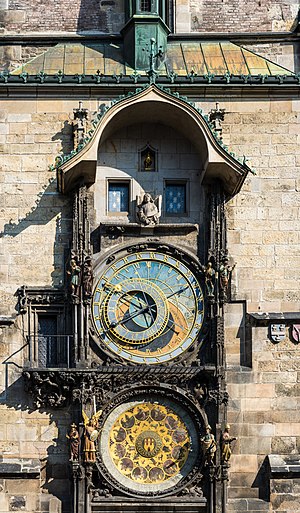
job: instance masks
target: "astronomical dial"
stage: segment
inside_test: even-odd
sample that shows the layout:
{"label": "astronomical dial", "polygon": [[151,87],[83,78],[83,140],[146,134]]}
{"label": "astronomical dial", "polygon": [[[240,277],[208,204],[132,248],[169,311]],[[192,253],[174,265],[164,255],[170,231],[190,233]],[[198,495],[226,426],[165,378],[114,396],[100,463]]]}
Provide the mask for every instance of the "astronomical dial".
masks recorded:
{"label": "astronomical dial", "polygon": [[177,357],[187,350],[195,341],[203,322],[203,294],[199,282],[193,273],[186,265],[175,258],[154,249],[150,251],[133,252],[122,258],[117,259],[107,268],[98,281],[94,292],[92,309],[94,322],[97,333],[104,345],[114,353],[127,360],[137,363],[155,364],[167,362]]}
{"label": "astronomical dial", "polygon": [[200,448],[196,425],[189,412],[183,407],[171,399],[161,397],[155,394],[150,397],[145,395],[139,398],[130,400],[116,407],[108,416],[104,424],[99,442],[99,447],[102,460],[106,470],[118,485],[139,494],[146,494],[150,492],[157,494],[166,494],[185,479],[193,469],[198,459]]}

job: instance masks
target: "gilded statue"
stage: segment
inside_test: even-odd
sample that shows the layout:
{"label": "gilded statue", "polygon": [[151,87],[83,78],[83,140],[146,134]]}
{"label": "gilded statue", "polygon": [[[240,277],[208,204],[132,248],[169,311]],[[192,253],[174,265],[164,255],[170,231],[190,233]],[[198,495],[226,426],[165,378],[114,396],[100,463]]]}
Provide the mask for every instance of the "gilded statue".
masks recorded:
{"label": "gilded statue", "polygon": [[70,275],[70,280],[71,294],[74,296],[78,295],[79,287],[79,283],[81,271],[81,269],[77,264],[76,260],[71,258],[70,263],[70,267],[68,271],[67,272],[68,275]]}
{"label": "gilded statue", "polygon": [[226,424],[223,432],[221,438],[222,459],[222,463],[227,463],[230,459],[232,451],[231,450],[231,443],[236,440],[236,437],[231,437],[229,433],[230,429],[230,425]]}
{"label": "gilded statue", "polygon": [[150,152],[148,151],[146,156],[144,160],[144,170],[147,171],[151,171],[153,168],[153,161],[151,157]]}
{"label": "gilded statue", "polygon": [[211,426],[207,424],[206,429],[206,434],[200,439],[205,459],[208,464],[213,464],[213,462],[217,447],[216,441],[214,436],[211,432]]}
{"label": "gilded statue", "polygon": [[209,261],[204,269],[205,281],[208,297],[212,298],[214,295],[215,280],[216,274],[215,270],[211,261]]}
{"label": "gilded statue", "polygon": [[102,413],[102,410],[98,410],[90,419],[84,411],[82,411],[82,414],[84,422],[84,434],[83,453],[84,461],[87,463],[96,463],[96,445],[95,443],[98,438],[100,433],[98,427],[98,422],[100,417]]}

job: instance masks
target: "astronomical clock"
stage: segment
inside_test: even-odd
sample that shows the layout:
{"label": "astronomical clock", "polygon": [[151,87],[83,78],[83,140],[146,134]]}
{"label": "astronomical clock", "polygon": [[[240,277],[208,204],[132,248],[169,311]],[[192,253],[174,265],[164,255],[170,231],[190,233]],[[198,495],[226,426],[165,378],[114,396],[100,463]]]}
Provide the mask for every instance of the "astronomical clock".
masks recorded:
{"label": "astronomical clock", "polygon": [[137,251],[129,247],[126,251],[117,253],[112,263],[100,265],[97,270],[98,277],[93,296],[92,307],[92,315],[97,342],[102,349],[121,361],[149,365],[165,364],[180,358],[199,339],[204,317],[204,299],[202,286],[195,272],[188,263],[191,258],[186,255],[184,261],[173,254],[171,247],[164,246],[163,251],[158,244],[150,249]]}
{"label": "astronomical clock", "polygon": [[[109,252],[96,263],[94,285],[91,301],[91,329],[94,351],[104,362],[113,384],[110,391],[111,400],[102,400],[103,412],[99,424],[100,435],[97,440],[97,466],[100,482],[114,495],[119,494],[134,498],[162,498],[179,494],[198,478],[205,461],[200,437],[205,433],[206,418],[201,409],[192,399],[192,390],[187,390],[189,380],[195,387],[199,364],[196,357],[205,341],[203,330],[206,315],[204,274],[202,267],[192,254],[169,245],[156,242],[143,244],[121,246],[113,252]],[[188,360],[194,354],[194,367]],[[204,502],[202,490],[200,496]]]}

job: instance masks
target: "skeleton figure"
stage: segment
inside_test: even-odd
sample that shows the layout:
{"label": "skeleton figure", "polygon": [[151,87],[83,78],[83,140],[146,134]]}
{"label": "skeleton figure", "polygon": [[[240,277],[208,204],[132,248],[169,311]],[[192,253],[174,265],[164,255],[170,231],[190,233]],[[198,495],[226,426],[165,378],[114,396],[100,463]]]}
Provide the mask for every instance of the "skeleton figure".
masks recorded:
{"label": "skeleton figure", "polygon": [[87,257],[84,262],[83,269],[83,275],[82,279],[83,285],[83,289],[85,298],[90,298],[92,295],[93,280],[92,261],[90,257]]}
{"label": "skeleton figure", "polygon": [[231,266],[227,263],[229,262],[227,257],[224,257],[220,266],[219,270],[220,280],[220,284],[221,288],[227,290],[231,274],[234,269],[236,264],[232,266]]}

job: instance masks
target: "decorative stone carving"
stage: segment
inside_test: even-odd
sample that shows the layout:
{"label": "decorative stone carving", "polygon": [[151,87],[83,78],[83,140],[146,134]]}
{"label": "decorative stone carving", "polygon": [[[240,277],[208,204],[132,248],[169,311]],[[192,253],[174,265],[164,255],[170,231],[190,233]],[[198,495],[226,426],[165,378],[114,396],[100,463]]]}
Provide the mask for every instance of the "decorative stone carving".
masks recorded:
{"label": "decorative stone carving", "polygon": [[83,268],[82,277],[82,281],[84,298],[85,300],[89,300],[91,298],[93,289],[93,277],[92,264],[92,260],[90,256],[87,256],[84,261]]}
{"label": "decorative stone carving", "polygon": [[212,299],[214,296],[215,284],[216,272],[211,261],[209,261],[206,266],[204,270],[205,277],[205,281],[208,298]]}
{"label": "decorative stone carving", "polygon": [[293,342],[298,343],[300,342],[300,324],[292,324],[291,329],[291,337],[293,341]]}
{"label": "decorative stone carving", "polygon": [[75,259],[71,259],[70,262],[69,270],[67,270],[67,274],[69,275],[70,279],[70,287],[71,295],[76,297],[77,295],[78,297],[80,282],[81,272],[81,268],[77,263]]}
{"label": "decorative stone carving", "polygon": [[213,129],[218,135],[221,140],[222,140],[222,123],[224,120],[225,113],[225,109],[220,109],[219,104],[217,101],[215,109],[211,109],[211,110],[208,115],[209,119],[209,121]]}
{"label": "decorative stone carving", "polygon": [[150,193],[145,193],[143,197],[137,196],[137,217],[139,221],[142,225],[148,226],[152,226],[158,224],[161,213],[161,203],[162,199],[161,196],[158,196],[153,199]]}
{"label": "decorative stone carving", "polygon": [[284,340],[286,335],[286,325],[284,324],[271,324],[270,327],[270,337],[273,342],[277,343]]}
{"label": "decorative stone carving", "polygon": [[83,102],[79,100],[79,107],[73,110],[74,116],[73,127],[74,147],[75,151],[83,141],[87,131],[88,113],[88,109],[83,108]]}
{"label": "decorative stone carving", "polygon": [[231,276],[236,264],[232,265],[234,266],[229,265],[229,261],[227,256],[224,256],[221,262],[221,264],[219,268],[219,279],[220,285],[221,299],[225,300],[228,299],[229,287]]}

